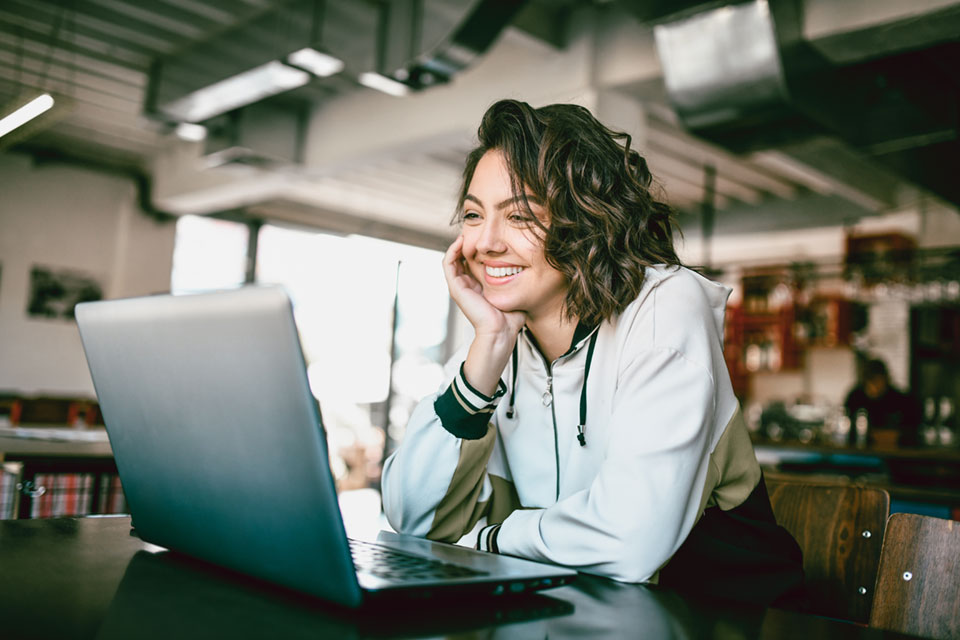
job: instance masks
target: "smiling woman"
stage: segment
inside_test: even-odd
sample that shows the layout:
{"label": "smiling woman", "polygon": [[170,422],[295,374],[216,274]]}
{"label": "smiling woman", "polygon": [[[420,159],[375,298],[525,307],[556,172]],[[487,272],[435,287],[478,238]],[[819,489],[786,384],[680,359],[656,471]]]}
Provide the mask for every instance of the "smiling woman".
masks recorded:
{"label": "smiling woman", "polygon": [[803,579],[798,546],[785,530],[777,526],[723,357],[723,321],[728,289],[680,265],[674,249],[670,209],[650,196],[650,171],[625,134],[610,131],[579,105],[553,105],[537,109],[508,99],[490,107],[479,128],[479,145],[467,158],[457,217],[461,232],[444,255],[443,266],[450,295],[476,330],[472,342],[449,361],[444,387],[421,402],[411,416],[404,441],[386,463],[382,481],[385,513],[396,530],[446,541],[464,540],[482,549],[564,565],[627,582],[653,581],[751,603],[786,603]]}

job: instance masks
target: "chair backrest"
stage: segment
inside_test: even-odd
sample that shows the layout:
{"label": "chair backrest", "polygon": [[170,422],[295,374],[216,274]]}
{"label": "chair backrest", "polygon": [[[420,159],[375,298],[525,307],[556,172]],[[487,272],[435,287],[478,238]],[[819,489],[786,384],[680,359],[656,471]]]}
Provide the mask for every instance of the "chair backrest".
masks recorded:
{"label": "chair backrest", "polygon": [[805,610],[811,613],[863,623],[868,623],[885,524],[889,512],[890,498],[885,490],[858,486],[815,484],[774,481],[767,484],[776,521],[791,533],[801,547],[805,577]]}
{"label": "chair backrest", "polygon": [[944,640],[960,638],[960,522],[914,514],[896,513],[889,517],[883,545],[870,626],[888,630]]}

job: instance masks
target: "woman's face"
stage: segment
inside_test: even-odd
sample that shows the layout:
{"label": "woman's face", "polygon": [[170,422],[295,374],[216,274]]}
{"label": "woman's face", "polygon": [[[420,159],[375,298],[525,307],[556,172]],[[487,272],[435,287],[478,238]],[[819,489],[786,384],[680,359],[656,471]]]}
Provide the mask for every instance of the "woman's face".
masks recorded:
{"label": "woman's face", "polygon": [[[561,314],[562,304],[568,289],[566,278],[546,262],[538,227],[514,196],[505,158],[499,150],[490,150],[482,157],[475,170],[463,204],[463,254],[470,272],[482,286],[485,299],[502,311],[523,311],[533,319]],[[533,213],[542,221],[549,224],[546,209],[528,194]]]}

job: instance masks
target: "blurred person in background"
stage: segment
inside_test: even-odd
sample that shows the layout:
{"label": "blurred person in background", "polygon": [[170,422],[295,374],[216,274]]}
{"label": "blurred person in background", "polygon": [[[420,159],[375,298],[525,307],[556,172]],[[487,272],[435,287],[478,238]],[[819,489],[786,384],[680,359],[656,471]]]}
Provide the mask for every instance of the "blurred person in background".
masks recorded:
{"label": "blurred person in background", "polygon": [[445,386],[419,403],[411,416],[403,442],[385,463],[382,481],[384,512],[396,531],[570,567],[626,582],[657,582],[702,594],[761,604],[782,603],[802,581],[801,553],[794,539],[775,523],[763,478],[730,382],[722,348],[724,312],[729,289],[682,266],[673,246],[674,229],[670,209],[653,197],[647,163],[630,145],[630,136],[606,128],[584,107],[560,103],[536,109],[525,103],[504,99],[488,109],[479,128],[479,146],[467,156],[457,215],[461,232],[442,260],[451,296],[475,329],[474,338],[449,361]]}
{"label": "blurred person in background", "polygon": [[855,446],[857,438],[856,420],[862,411],[866,418],[866,438],[868,443],[876,444],[878,435],[884,432],[891,433],[895,432],[895,442],[901,446],[916,446],[920,440],[918,436],[922,415],[920,403],[910,394],[901,391],[892,386],[887,366],[883,360],[876,358],[870,358],[863,364],[860,382],[847,394],[844,405],[851,422],[850,444]]}

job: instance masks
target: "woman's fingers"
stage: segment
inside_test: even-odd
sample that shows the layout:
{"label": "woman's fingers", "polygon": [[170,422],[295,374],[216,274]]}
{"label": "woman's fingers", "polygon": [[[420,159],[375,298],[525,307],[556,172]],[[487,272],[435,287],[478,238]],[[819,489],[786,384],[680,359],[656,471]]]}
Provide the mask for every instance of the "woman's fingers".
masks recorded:
{"label": "woman's fingers", "polygon": [[450,246],[446,252],[443,259],[443,267],[445,276],[452,295],[456,300],[456,295],[462,287],[474,288],[470,282],[471,278],[464,264],[462,252],[462,245],[463,239],[460,235]]}
{"label": "woman's fingers", "polygon": [[480,293],[483,289],[466,267],[462,251],[463,238],[460,235],[450,246],[446,252],[443,259],[443,267],[445,276],[452,294],[455,296],[460,288],[465,287]]}
{"label": "woman's fingers", "polygon": [[461,258],[462,258],[462,252],[463,236],[461,235],[454,240],[445,252],[443,260],[444,268],[452,264]]}
{"label": "woman's fingers", "polygon": [[459,236],[448,248],[444,255],[442,262],[443,271],[449,286],[452,279],[456,277],[457,273],[457,266],[462,255],[461,251],[463,236]]}

